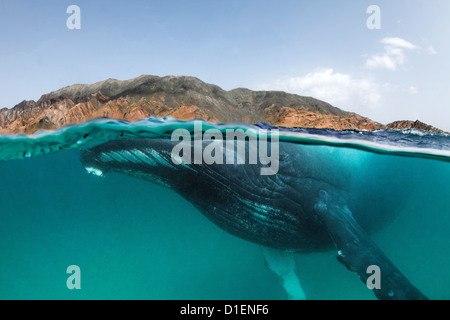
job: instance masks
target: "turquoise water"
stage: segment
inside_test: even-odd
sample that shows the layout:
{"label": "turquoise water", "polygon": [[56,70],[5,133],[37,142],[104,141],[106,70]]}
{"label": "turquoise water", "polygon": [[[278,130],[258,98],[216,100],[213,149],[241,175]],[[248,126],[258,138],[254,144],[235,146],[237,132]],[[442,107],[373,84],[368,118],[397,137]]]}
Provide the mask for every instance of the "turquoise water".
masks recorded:
{"label": "turquoise water", "polygon": [[[212,223],[187,201],[171,190],[149,182],[114,173],[99,177],[87,173],[80,161],[80,151],[113,139],[158,137],[177,127],[192,128],[192,122],[153,119],[134,124],[105,120],[96,121],[50,133],[41,132],[32,137],[20,136],[0,137],[0,279],[0,299],[286,299],[287,295],[279,279],[269,268],[259,245],[238,238],[224,231]],[[450,183],[450,138],[446,136],[407,131],[395,131],[374,133],[291,130],[280,133],[280,140],[304,145],[346,166],[352,174],[347,183],[353,195],[358,195],[360,210],[395,210],[395,219],[373,234],[372,238],[412,283],[431,299],[450,299]],[[308,299],[376,299],[360,280],[337,261],[335,250],[321,252],[295,254],[296,273]],[[81,290],[69,290],[66,285],[68,265],[78,265],[81,270]],[[228,127],[249,127],[236,124]]]}

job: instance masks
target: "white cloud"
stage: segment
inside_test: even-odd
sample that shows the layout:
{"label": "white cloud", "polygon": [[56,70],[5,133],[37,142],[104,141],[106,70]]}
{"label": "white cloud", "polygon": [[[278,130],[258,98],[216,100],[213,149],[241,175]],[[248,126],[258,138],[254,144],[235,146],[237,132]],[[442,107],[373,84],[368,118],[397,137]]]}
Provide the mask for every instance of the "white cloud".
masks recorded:
{"label": "white cloud", "polygon": [[386,37],[381,40],[381,43],[394,47],[395,47],[412,50],[417,48],[415,45],[408,41],[401,38],[395,37]]}
{"label": "white cloud", "polygon": [[374,55],[369,57],[364,65],[368,68],[372,68],[373,69],[378,68],[382,68],[392,70],[396,70],[398,64],[401,64],[404,59],[404,55],[396,56],[392,56],[388,54],[381,54],[377,55]]}
{"label": "white cloud", "polygon": [[364,112],[364,110],[374,108],[378,105],[382,96],[382,92],[390,85],[377,83],[369,79],[360,78],[356,78],[348,74],[336,72],[330,68],[328,69],[319,69],[313,72],[300,77],[293,77],[285,79],[280,79],[271,84],[262,85],[259,89],[268,90],[280,90],[290,92],[323,100],[343,109],[358,112]]}
{"label": "white cloud", "polygon": [[415,45],[408,41],[397,37],[388,37],[381,40],[384,45],[384,52],[382,53],[369,56],[366,61],[365,66],[366,67],[371,69],[382,68],[390,70],[396,70],[399,65],[403,65],[406,61],[405,50],[413,50],[418,48]]}
{"label": "white cloud", "polygon": [[429,55],[433,55],[437,54],[437,52],[432,45],[430,45],[427,47],[427,51]]}

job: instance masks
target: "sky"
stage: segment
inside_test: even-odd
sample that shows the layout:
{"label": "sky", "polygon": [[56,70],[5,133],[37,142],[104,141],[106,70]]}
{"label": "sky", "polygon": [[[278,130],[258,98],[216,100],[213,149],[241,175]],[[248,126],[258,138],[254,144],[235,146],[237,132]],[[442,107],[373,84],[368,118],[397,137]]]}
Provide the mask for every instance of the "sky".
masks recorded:
{"label": "sky", "polygon": [[[361,114],[384,124],[397,120],[419,120],[450,132],[450,1],[446,0],[382,0],[303,1],[233,0],[134,1],[36,0],[31,1],[0,0],[0,107],[12,107],[23,100],[38,100],[41,95],[75,83],[93,83],[110,78],[124,80],[147,74],[162,76],[169,75],[189,75],[219,86],[226,90],[243,87],[255,90],[281,90],[324,100],[342,109]],[[67,22],[73,13],[66,10],[71,4],[80,7],[80,29],[68,29]],[[379,7],[379,19],[367,10],[372,5]],[[368,28],[368,21],[377,25],[379,29]]]}

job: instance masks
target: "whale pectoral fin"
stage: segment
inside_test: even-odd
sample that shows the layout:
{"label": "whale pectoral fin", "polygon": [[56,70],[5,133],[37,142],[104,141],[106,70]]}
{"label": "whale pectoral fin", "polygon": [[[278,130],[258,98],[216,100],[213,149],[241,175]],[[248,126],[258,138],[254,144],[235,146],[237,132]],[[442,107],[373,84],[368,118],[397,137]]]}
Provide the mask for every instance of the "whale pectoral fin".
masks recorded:
{"label": "whale pectoral fin", "polygon": [[409,280],[402,274],[368,236],[356,221],[348,208],[333,201],[332,197],[326,191],[321,191],[321,198],[315,208],[324,223],[338,250],[338,260],[350,270],[358,274],[362,281],[367,284],[367,280],[372,274],[369,267],[374,266],[379,268],[380,274],[380,281],[379,288],[373,288],[374,293],[378,299],[395,300],[422,300],[428,298],[411,284]]}
{"label": "whale pectoral fin", "polygon": [[288,300],[305,300],[306,297],[296,273],[296,266],[294,257],[293,253],[288,252],[266,247],[261,247],[262,251],[266,262],[268,267],[281,279],[283,286],[288,296]]}

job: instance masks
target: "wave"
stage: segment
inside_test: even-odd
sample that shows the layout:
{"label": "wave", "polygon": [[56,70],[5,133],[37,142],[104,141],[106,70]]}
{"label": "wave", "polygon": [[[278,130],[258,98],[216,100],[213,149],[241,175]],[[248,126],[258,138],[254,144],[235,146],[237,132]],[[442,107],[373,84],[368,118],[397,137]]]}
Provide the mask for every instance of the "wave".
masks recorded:
{"label": "wave", "polygon": [[240,129],[258,135],[261,129],[266,130],[269,134],[278,129],[280,141],[303,144],[332,146],[359,149],[376,153],[436,159],[450,162],[450,135],[430,132],[414,129],[395,129],[370,131],[360,130],[343,130],[304,128],[290,128],[273,126],[263,123],[250,124],[244,123],[211,123],[201,120],[181,121],[170,117],[162,118],[148,117],[150,118],[134,122],[129,122],[105,118],[97,119],[51,131],[39,131],[30,136],[24,134],[8,135],[0,135],[0,160],[6,160],[19,159],[74,150],[83,150],[112,140],[127,139],[159,138],[163,137],[170,138],[171,133],[176,129],[185,129],[194,134],[194,125],[196,121],[201,121],[203,130],[212,129],[217,129],[224,133],[227,129]]}

